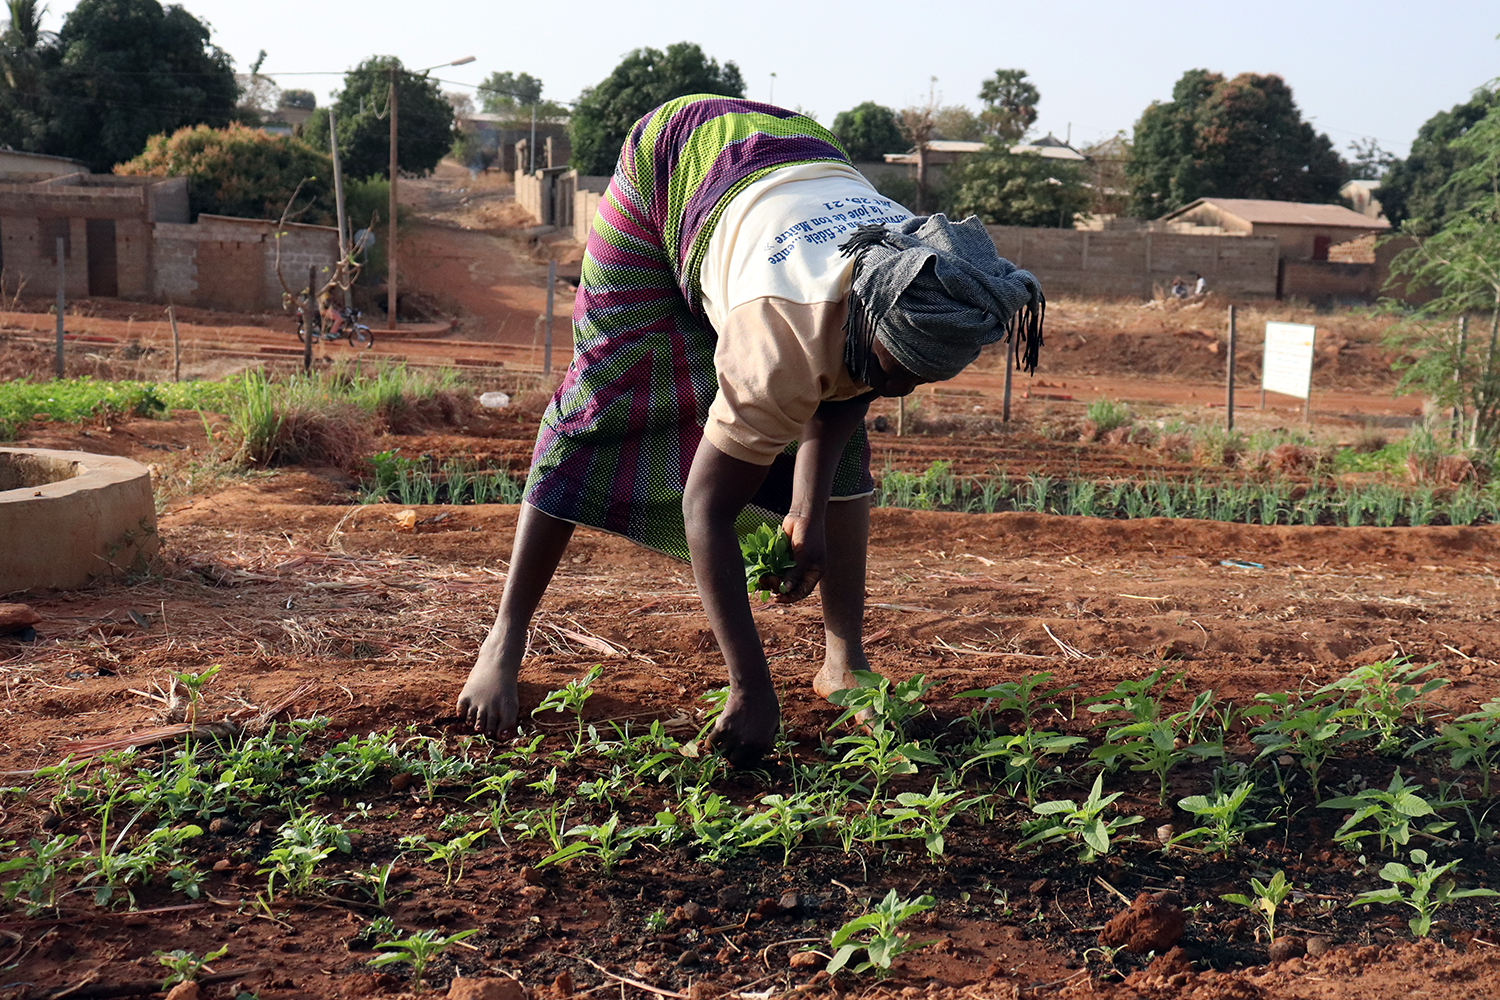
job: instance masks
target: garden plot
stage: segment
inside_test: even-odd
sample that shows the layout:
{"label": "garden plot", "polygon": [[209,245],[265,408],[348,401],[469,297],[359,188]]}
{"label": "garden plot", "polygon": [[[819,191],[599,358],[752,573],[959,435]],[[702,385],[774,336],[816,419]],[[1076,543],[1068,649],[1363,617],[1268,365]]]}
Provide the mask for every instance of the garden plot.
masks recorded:
{"label": "garden plot", "polygon": [[[17,996],[160,981],[206,958],[212,996],[375,996],[444,987],[454,975],[514,974],[536,995],[647,987],[701,998],[794,989],[1040,996],[1066,991],[1349,997],[1449,980],[1476,997],[1495,993],[1493,900],[1463,893],[1500,887],[1489,799],[1500,626],[1493,621],[1497,532],[1489,527],[1349,528],[880,509],[874,515],[868,625],[871,664],[885,679],[831,707],[809,691],[823,630],[816,606],[756,607],[787,721],[784,742],[764,772],[728,772],[701,744],[724,676],[685,567],[598,533],[580,532],[540,613],[522,689],[526,735],[514,742],[479,741],[456,730],[451,705],[491,617],[509,550],[513,506],[355,504],[346,477],[287,471],[178,501],[162,515],[166,575],[134,586],[33,600],[42,643],[4,645],[6,771],[0,809],[9,889],[3,979]],[[863,708],[876,714],[863,731],[839,719]]]}

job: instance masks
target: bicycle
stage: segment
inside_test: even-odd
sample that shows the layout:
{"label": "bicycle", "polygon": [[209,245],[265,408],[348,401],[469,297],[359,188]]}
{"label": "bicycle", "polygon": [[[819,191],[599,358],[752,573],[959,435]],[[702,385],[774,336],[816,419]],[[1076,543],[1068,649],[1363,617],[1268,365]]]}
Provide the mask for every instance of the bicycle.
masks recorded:
{"label": "bicycle", "polygon": [[[331,341],[347,339],[352,346],[362,349],[368,349],[374,345],[374,337],[369,327],[361,322],[362,313],[350,307],[336,306],[323,313],[324,324],[315,335],[316,340]],[[296,317],[296,333],[299,343],[304,343],[304,318],[300,311]],[[330,311],[337,319],[338,323],[336,330],[328,321]]]}

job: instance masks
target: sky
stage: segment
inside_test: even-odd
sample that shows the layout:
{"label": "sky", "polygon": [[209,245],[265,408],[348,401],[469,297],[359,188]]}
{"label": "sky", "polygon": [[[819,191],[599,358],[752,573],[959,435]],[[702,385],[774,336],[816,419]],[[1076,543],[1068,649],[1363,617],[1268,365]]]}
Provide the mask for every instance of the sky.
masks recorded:
{"label": "sky", "polygon": [[[944,104],[966,104],[977,110],[980,83],[998,68],[1024,68],[1041,92],[1037,130],[1084,145],[1130,129],[1150,101],[1170,99],[1173,83],[1188,69],[1279,74],[1290,84],[1303,114],[1343,152],[1356,139],[1373,136],[1385,150],[1404,156],[1420,125],[1431,115],[1466,100],[1474,89],[1500,75],[1500,4],[1492,0],[1411,0],[1213,2],[1006,0],[843,0],[760,0],[754,3],[571,0],[565,3],[489,3],[472,0],[365,0],[357,5],[326,0],[182,0],[182,5],[212,27],[214,40],[244,70],[266,49],[264,70],[285,87],[311,88],[324,106],[344,71],[373,54],[393,54],[414,70],[473,55],[475,63],[433,71],[447,89],[469,92],[492,71],[528,72],[544,81],[544,98],[568,102],[599,81],[632,49],[691,40],[717,61],[738,63],[749,97],[803,110],[828,125],[836,114],[869,99],[896,108],[927,102],[930,91]],[[55,31],[77,0],[52,0],[44,24]]]}

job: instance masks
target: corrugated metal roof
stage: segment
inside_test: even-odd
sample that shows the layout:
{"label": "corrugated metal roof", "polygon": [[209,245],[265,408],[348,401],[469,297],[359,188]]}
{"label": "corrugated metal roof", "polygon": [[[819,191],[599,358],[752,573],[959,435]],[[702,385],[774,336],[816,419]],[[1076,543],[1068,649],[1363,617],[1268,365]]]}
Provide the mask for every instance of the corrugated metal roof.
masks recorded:
{"label": "corrugated metal roof", "polygon": [[1256,199],[1209,198],[1201,198],[1178,210],[1163,217],[1163,221],[1171,221],[1205,204],[1214,206],[1224,212],[1251,224],[1284,225],[1306,225],[1374,229],[1388,229],[1390,224],[1385,219],[1373,219],[1339,205],[1320,204]]}

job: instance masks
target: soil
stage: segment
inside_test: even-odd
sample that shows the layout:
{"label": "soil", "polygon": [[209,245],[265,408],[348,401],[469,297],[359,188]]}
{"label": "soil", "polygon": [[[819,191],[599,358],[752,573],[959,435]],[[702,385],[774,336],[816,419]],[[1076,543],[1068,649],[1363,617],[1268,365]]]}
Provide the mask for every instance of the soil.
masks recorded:
{"label": "soil", "polygon": [[[948,854],[931,862],[912,843],[864,857],[830,849],[751,853],[726,861],[639,848],[606,875],[587,862],[542,868],[538,841],[487,842],[454,885],[412,851],[399,861],[390,913],[403,928],[478,929],[428,968],[428,981],[513,974],[534,997],[645,992],[695,998],[856,992],[859,996],[1305,998],[1500,996],[1500,946],[1487,900],[1451,906],[1433,939],[1415,942],[1393,908],[1348,909],[1353,894],[1378,887],[1379,852],[1363,863],[1328,840],[1339,816],[1313,809],[1254,835],[1228,859],[1157,844],[1157,827],[1187,828],[1189,815],[1159,804],[1154,776],[1123,771],[1109,781],[1120,812],[1145,817],[1137,839],[1086,865],[1074,849],[1016,850],[1016,837],[966,820],[950,829]],[[972,515],[880,509],[873,513],[866,632],[872,668],[896,680],[926,675],[933,734],[974,708],[957,693],[1048,670],[1076,704],[1164,666],[1185,676],[1166,704],[1177,712],[1201,689],[1242,707],[1258,693],[1311,689],[1363,665],[1404,654],[1453,682],[1432,695],[1427,720],[1471,710],[1500,694],[1499,528],[1298,528],[1167,520],[1114,521],[1021,514]],[[198,709],[204,719],[293,699],[283,717],[328,719],[309,747],[394,727],[461,745],[453,701],[493,616],[517,514],[514,506],[415,507],[412,527],[395,504],[356,505],[356,478],[347,470],[298,468],[215,479],[211,487],[173,492],[158,519],[164,557],[159,576],[69,593],[9,595],[39,613],[36,642],[0,637],[0,772],[56,765],[81,741],[160,727],[171,673],[221,667]],[[285,816],[248,813],[203,835],[192,849],[209,875],[196,902],[157,884],[138,891],[137,910],[94,906],[86,891],[37,916],[0,903],[0,996],[108,996],[104,988],[160,978],[156,949],[228,950],[206,995],[315,998],[399,996],[409,979],[368,966],[371,907],[354,895],[280,896],[269,913],[255,902],[266,883],[256,872]],[[911,436],[874,434],[875,464],[917,471],[940,458],[967,472],[1224,475],[1138,447],[1078,441],[1081,400],[1122,388],[1167,407],[1206,403],[1214,365],[1183,360],[1212,324],[1164,306],[1076,304],[1058,309],[1046,363],[1011,425],[998,423],[993,372],[977,372],[920,401]],[[661,720],[684,741],[702,724],[702,696],[725,681],[687,566],[587,529],[577,534],[541,607],[521,684],[523,720],[547,693],[604,665],[584,718],[596,727]],[[433,302],[450,294],[466,338],[530,338],[538,288],[536,259],[503,210],[504,190],[453,205],[462,178],[438,178],[422,238],[452,251],[431,273]],[[454,785],[429,798],[408,774],[382,773],[362,789],[321,799],[318,808],[360,830],[350,868],[393,861],[406,834],[433,835],[446,815],[473,810]],[[933,945],[903,957],[887,979],[830,979],[792,957],[892,890],[937,901],[910,929]],[[812,761],[838,711],[809,690],[824,635],[816,602],[755,609],[796,756]],[[31,424],[20,443],[127,455],[155,465],[162,480],[215,446],[196,414],[78,428]],[[548,383],[507,373],[515,404],[447,432],[389,437],[380,446],[524,469]],[[1391,400],[1377,337],[1359,316],[1339,317],[1349,341],[1324,361],[1351,385],[1315,415],[1336,438],[1358,434],[1369,416],[1410,417],[1413,406]],[[1281,869],[1299,886],[1281,932],[1303,943],[1275,966],[1253,923],[1218,898]],[[54,811],[52,780],[0,800],[0,843],[59,833],[98,836],[65,802]],[[1350,746],[1324,768],[1324,788],[1385,785],[1395,767],[1424,784],[1454,777],[1440,758],[1382,759],[1367,742]],[[47,317],[18,309],[3,317],[17,338],[0,347],[0,373],[41,375],[51,356],[15,328],[45,329]],[[784,756],[763,772],[725,773],[712,787],[737,804],[789,787],[793,775]],[[1500,859],[1469,836],[1451,850],[1466,886],[1500,888]],[[142,358],[115,358],[128,341],[68,359],[105,377],[141,371]],[[268,329],[249,318],[193,317],[195,336]],[[1174,770],[1170,800],[1208,788],[1211,764]],[[481,331],[482,297],[438,277],[460,271],[499,291]],[[1099,936],[1113,920],[1123,941],[1149,941],[1156,955],[1112,950]],[[135,329],[122,304],[99,304],[89,323]],[[663,792],[644,788],[629,821],[646,821]],[[541,717],[549,748],[562,745],[573,725]],[[1082,712],[1047,724],[1083,736],[1091,720]],[[1292,424],[1287,413],[1248,411],[1266,427]],[[1239,732],[1231,749],[1246,761],[1257,751]],[[516,799],[543,806],[549,799],[527,788]],[[476,759],[510,747],[478,742]],[[595,765],[564,767],[569,783]],[[1152,377],[1127,383],[1131,365]]]}

